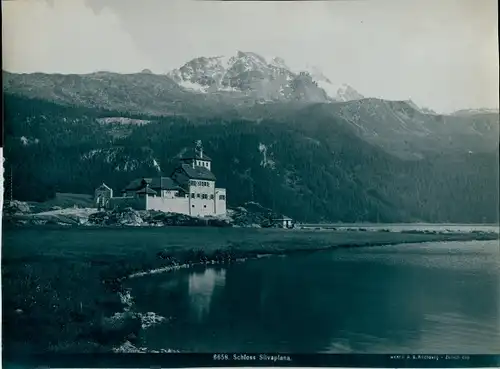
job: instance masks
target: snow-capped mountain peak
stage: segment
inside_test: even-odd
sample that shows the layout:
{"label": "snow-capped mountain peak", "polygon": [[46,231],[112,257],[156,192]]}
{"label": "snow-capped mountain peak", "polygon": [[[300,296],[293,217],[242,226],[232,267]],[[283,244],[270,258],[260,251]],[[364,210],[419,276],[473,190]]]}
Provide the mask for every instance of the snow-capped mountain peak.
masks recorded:
{"label": "snow-capped mountain peak", "polygon": [[253,52],[248,52],[238,51],[237,54],[236,58],[240,61],[244,61],[248,66],[249,67],[254,66],[262,68],[267,68],[268,64],[265,58]]}
{"label": "snow-capped mountain peak", "polygon": [[309,73],[313,80],[317,83],[319,87],[323,89],[332,100],[346,102],[344,101],[348,101],[359,100],[365,97],[349,85],[344,83],[337,83],[333,82],[327,77],[325,75],[319,67],[312,65],[306,65],[305,72]]}
{"label": "snow-capped mountain peak", "polygon": [[316,66],[312,65],[306,65],[306,67],[304,71],[310,74],[313,79],[318,82],[323,82],[332,83],[324,74],[320,68]]}
{"label": "snow-capped mountain peak", "polygon": [[189,61],[179,68],[169,72],[168,76],[185,89],[201,93],[222,92],[241,93],[259,100],[268,101],[298,99],[318,102],[331,100],[346,101],[362,99],[362,95],[346,84],[335,84],[328,78],[323,73],[318,67],[308,66],[306,70],[292,71],[288,66],[283,58],[277,57],[266,58],[254,52],[237,51],[235,56],[198,57]]}
{"label": "snow-capped mountain peak", "polygon": [[279,57],[274,57],[270,60],[269,64],[270,66],[283,69],[290,70],[285,61],[285,60]]}
{"label": "snow-capped mountain peak", "polygon": [[338,89],[336,99],[342,101],[351,101],[364,99],[364,96],[360,94],[360,93],[350,86],[346,84],[342,84]]}
{"label": "snow-capped mountain peak", "polygon": [[170,71],[167,75],[181,86],[187,89],[205,93],[212,89],[217,90],[220,86],[220,82],[232,65],[237,60],[233,57],[217,56],[213,57],[201,57],[193,59],[177,69]]}
{"label": "snow-capped mountain peak", "polygon": [[228,70],[234,63],[235,59],[233,56],[221,56],[223,55],[215,57],[215,58],[224,69],[224,70]]}

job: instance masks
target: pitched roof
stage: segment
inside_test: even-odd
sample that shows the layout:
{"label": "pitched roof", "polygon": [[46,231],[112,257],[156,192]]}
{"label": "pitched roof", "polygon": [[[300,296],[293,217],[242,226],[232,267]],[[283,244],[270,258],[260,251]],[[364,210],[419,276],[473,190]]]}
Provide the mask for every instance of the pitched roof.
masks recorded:
{"label": "pitched roof", "polygon": [[182,189],[172,178],[168,177],[156,177],[154,178],[139,178],[132,181],[125,187],[123,191],[135,191],[143,188],[143,181],[146,181],[151,189],[158,190],[180,190]]}
{"label": "pitched roof", "polygon": [[104,183],[103,183],[96,189],[103,189],[103,188],[108,190],[112,190],[111,188]]}
{"label": "pitched roof", "polygon": [[152,178],[152,180],[150,183],[150,188],[154,189],[167,190],[180,190],[182,189],[172,178],[168,177],[155,177],[157,178]]}
{"label": "pitched roof", "polygon": [[276,221],[292,221],[293,219],[289,217],[285,216],[280,216],[282,217],[277,217],[272,220]]}
{"label": "pitched roof", "polygon": [[215,175],[209,170],[205,167],[195,166],[194,169],[191,165],[187,164],[182,164],[181,167],[186,174],[190,179],[195,179],[206,180],[215,181],[216,179]]}
{"label": "pitched roof", "polygon": [[212,159],[204,153],[203,154],[202,158],[199,153],[192,149],[190,149],[180,156],[181,161],[182,160],[192,159],[196,159],[208,161],[212,161]]}
{"label": "pitched roof", "polygon": [[145,187],[137,191],[136,192],[136,193],[141,194],[156,194],[158,193],[154,190],[148,187]]}

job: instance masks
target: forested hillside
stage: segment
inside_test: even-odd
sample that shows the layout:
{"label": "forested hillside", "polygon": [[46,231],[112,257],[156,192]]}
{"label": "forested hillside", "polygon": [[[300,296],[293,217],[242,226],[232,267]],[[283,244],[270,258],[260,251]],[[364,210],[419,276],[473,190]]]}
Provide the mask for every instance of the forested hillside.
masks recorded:
{"label": "forested hillside", "polygon": [[498,150],[483,153],[437,154],[422,160],[404,160],[359,137],[348,122],[338,117],[316,120],[300,114],[294,119],[269,119],[247,120],[229,115],[204,117],[170,116],[164,117],[144,116],[129,116],[117,111],[104,111],[68,106],[6,94],[5,101],[5,150],[7,169],[12,168],[14,197],[21,200],[45,200],[57,192],[92,193],[96,186],[104,181],[118,193],[132,178],[162,174],[168,176],[176,161],[175,157],[184,149],[192,146],[194,140],[202,140],[206,151],[213,159],[213,170],[220,186],[227,187],[229,204],[234,206],[252,200],[303,221],[369,221],[392,222],[415,221],[446,222],[493,222],[498,220]]}

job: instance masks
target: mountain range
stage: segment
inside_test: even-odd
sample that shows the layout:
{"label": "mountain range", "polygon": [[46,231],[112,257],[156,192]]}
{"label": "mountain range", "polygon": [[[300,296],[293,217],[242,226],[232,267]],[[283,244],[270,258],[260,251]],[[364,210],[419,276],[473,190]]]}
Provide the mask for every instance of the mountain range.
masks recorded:
{"label": "mountain range", "polygon": [[271,102],[295,100],[304,100],[310,102],[345,101],[362,99],[364,97],[351,87],[345,84],[335,85],[316,67],[308,66],[302,71],[292,71],[282,58],[276,57],[268,61],[263,57],[255,53],[238,51],[236,56],[229,57],[221,56],[196,58],[173,70],[167,74],[173,80],[186,89],[203,93],[230,92],[243,94],[258,100]]}
{"label": "mountain range", "polygon": [[282,58],[266,59],[252,52],[239,52],[233,57],[198,57],[162,76],[147,70],[132,75],[103,72],[80,75],[3,73],[5,101],[5,156],[14,173],[14,191],[19,199],[43,200],[57,192],[93,193],[93,188],[104,181],[117,190],[135,176],[169,175],[176,156],[196,139],[201,139],[214,160],[214,171],[222,185],[228,187],[228,200],[232,206],[252,200],[301,220],[350,221],[388,221],[477,222],[498,220],[498,153],[499,119],[497,110],[466,110],[445,116],[420,107],[410,101],[389,101],[376,98],[366,98],[348,85],[332,82],[318,68],[310,67],[303,71],[292,71]]}

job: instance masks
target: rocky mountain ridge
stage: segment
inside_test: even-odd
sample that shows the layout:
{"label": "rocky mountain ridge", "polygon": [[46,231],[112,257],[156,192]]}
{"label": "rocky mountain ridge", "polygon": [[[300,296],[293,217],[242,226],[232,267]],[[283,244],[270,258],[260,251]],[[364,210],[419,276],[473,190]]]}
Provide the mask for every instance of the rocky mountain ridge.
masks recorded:
{"label": "rocky mountain ridge", "polygon": [[[199,93],[182,87],[168,76],[143,73],[126,75],[104,72],[82,75],[15,74],[4,72],[4,91],[6,95],[56,103],[74,111],[79,110],[84,114],[85,109],[109,111],[99,122],[111,125],[116,138],[129,135],[135,124],[147,124],[151,121],[170,116],[183,116],[195,119],[204,118],[227,120],[240,119],[257,122],[268,119],[279,121],[307,120],[312,127],[319,120],[341,121],[360,137],[396,155],[406,158],[423,158],[431,153],[450,152],[465,153],[491,151],[498,147],[499,114],[488,112],[447,115],[438,114],[417,106],[411,101],[393,101],[371,98],[342,102],[326,101],[317,102],[313,97],[324,96],[324,91],[315,86],[309,73],[293,77],[294,89],[289,91],[288,99],[268,101],[264,92],[279,94],[279,89],[255,90],[249,85],[249,94],[242,92],[218,91],[211,93]],[[255,56],[253,65],[269,68]],[[215,85],[225,83],[221,73]],[[37,137],[23,135],[33,143]],[[281,66],[285,62],[275,59],[274,64]],[[219,68],[220,60],[212,63],[215,69]],[[344,93],[352,94],[347,87]],[[283,78],[288,79],[286,72]]]}
{"label": "rocky mountain ridge", "polygon": [[238,51],[235,56],[198,57],[189,61],[179,68],[170,71],[167,75],[182,87],[195,92],[206,93],[227,92],[240,93],[265,101],[302,100],[313,102],[342,101],[349,101],[363,98],[364,97],[347,84],[337,85],[333,84],[317,67],[307,67],[300,71],[293,71],[281,57],[275,57],[268,60],[253,52],[246,52]]}
{"label": "rocky mountain ridge", "polygon": [[499,113],[499,109],[487,108],[482,108],[478,109],[462,109],[454,112],[452,115],[459,116],[468,116],[486,114],[494,114],[498,115]]}

